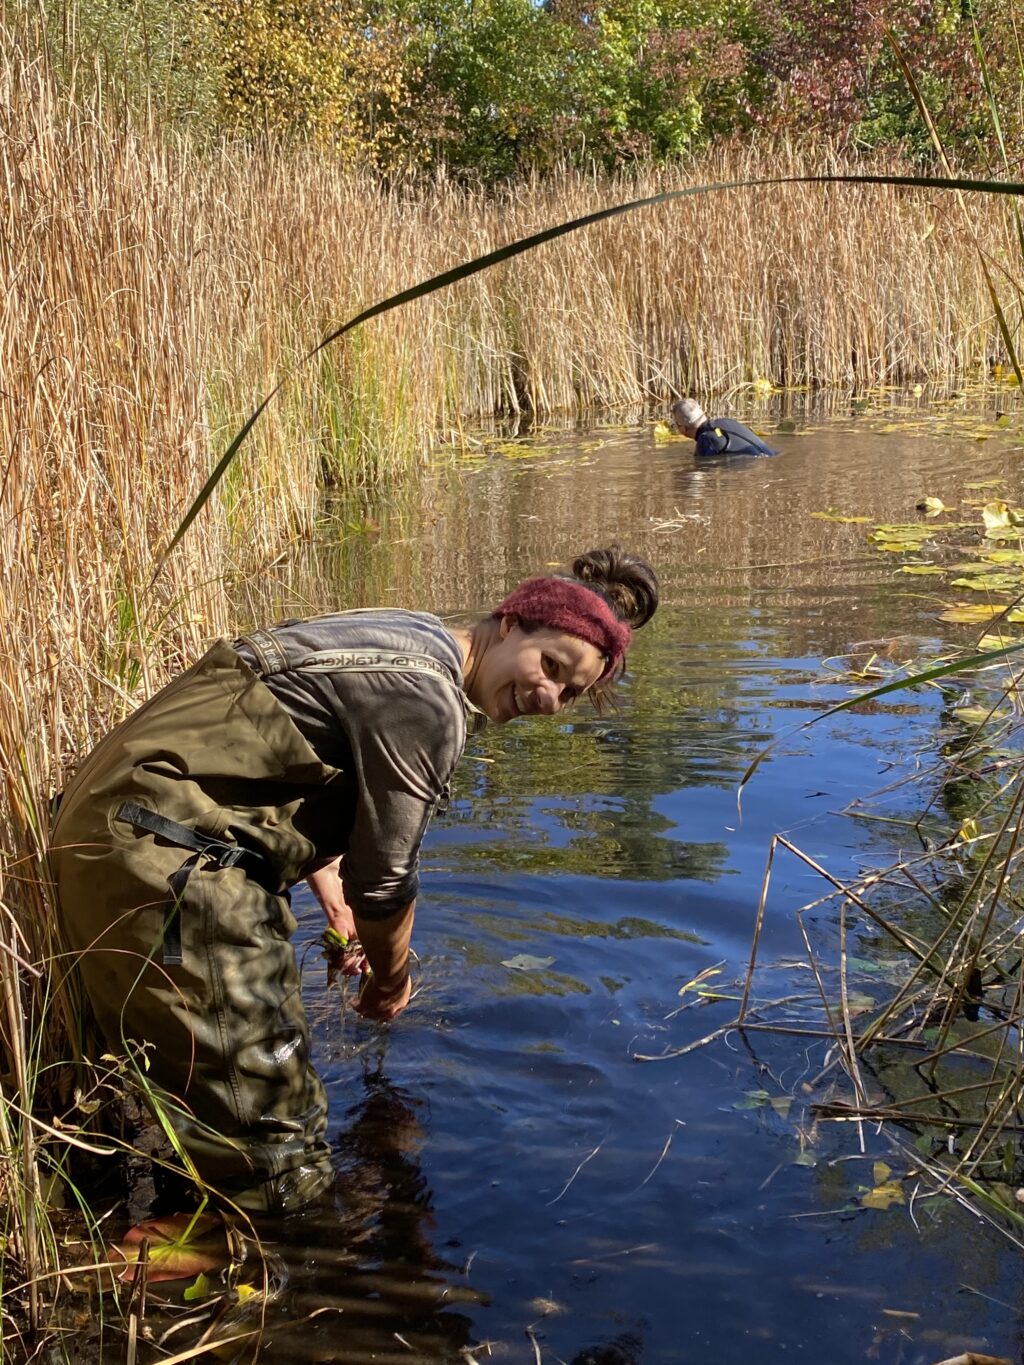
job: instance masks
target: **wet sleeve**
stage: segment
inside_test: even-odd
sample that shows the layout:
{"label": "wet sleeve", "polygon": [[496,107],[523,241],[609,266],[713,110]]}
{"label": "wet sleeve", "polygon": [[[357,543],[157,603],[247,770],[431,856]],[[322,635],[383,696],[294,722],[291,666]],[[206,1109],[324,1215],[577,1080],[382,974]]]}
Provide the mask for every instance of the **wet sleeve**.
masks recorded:
{"label": "wet sleeve", "polygon": [[703,427],[696,435],[696,455],[701,456],[708,456],[721,453],[727,449],[729,444],[729,438],[727,433],[710,425]]}
{"label": "wet sleeve", "polygon": [[344,895],[356,912],[367,918],[384,918],[416,897],[420,846],[430,820],[447,786],[465,743],[465,720],[461,698],[455,689],[432,676],[370,672],[350,679],[343,709],[358,789],[355,817],[343,866]]}

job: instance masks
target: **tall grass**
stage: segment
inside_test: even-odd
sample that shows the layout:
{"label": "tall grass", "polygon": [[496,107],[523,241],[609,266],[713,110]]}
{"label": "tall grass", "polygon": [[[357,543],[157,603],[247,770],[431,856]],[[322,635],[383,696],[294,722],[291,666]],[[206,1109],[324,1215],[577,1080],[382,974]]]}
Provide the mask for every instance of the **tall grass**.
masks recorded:
{"label": "tall grass", "polygon": [[[785,148],[720,152],[676,175],[640,175],[618,182],[569,173],[491,195],[441,179],[381,182],[370,174],[343,174],[327,156],[234,146],[200,148],[110,114],[101,101],[77,106],[59,98],[47,64],[10,31],[0,30],[0,579],[0,1037],[0,1233],[30,1288],[30,1315],[38,1319],[37,1278],[55,1267],[46,1227],[40,1143],[59,1153],[59,1139],[25,1115],[56,1112],[75,1123],[74,1092],[59,1066],[81,1055],[79,1012],[64,971],[43,863],[49,800],[77,755],[228,624],[227,579],[256,572],[315,526],[324,482],[351,488],[403,478],[437,439],[493,412],[547,413],[646,402],[690,389],[706,395],[762,375],[778,384],[874,384],[916,377],[960,383],[1000,353],[999,329],[974,255],[964,252],[956,210],[940,198],[877,187],[737,192],[630,216],[550,246],[372,323],[287,385],[182,546],[153,581],[158,554],[245,413],[331,324],[441,268],[599,205],[685,183],[833,169],[835,161]],[[1013,249],[1000,206],[979,203],[974,228],[991,261]]]}

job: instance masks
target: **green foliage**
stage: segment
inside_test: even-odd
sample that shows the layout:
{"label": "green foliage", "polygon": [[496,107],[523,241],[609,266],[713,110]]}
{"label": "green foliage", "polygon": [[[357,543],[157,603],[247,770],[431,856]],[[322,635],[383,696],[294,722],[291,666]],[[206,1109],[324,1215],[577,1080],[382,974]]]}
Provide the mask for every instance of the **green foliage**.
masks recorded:
{"label": "green foliage", "polygon": [[443,164],[459,174],[491,180],[544,171],[567,160],[582,166],[668,161],[760,126],[779,133],[820,135],[847,147],[895,146],[927,159],[933,146],[892,44],[899,44],[946,151],[973,159],[990,160],[991,106],[1001,108],[1010,162],[1024,150],[1024,64],[1015,14],[993,0],[923,0],[910,7],[897,0],[737,0],[530,0],[41,0],[19,0],[13,9],[25,19],[42,14],[46,46],[78,95],[102,90],[136,108],[199,131],[319,143],[347,162],[371,160],[382,167]]}
{"label": "green foliage", "polygon": [[208,60],[210,34],[201,7],[190,0],[42,0],[42,5],[22,0],[12,7],[15,19],[34,41],[46,47],[56,67],[78,98],[102,97],[104,101],[119,100],[139,112],[151,111],[160,121],[208,128],[216,117],[217,73]]}
{"label": "green foliage", "polygon": [[380,109],[397,103],[405,87],[404,48],[394,23],[385,16],[376,16],[359,0],[198,0],[198,12],[210,23],[213,40],[211,62],[218,74],[218,115],[222,124],[236,131],[298,138],[327,144],[346,161],[354,162],[372,154],[385,131],[379,119]]}

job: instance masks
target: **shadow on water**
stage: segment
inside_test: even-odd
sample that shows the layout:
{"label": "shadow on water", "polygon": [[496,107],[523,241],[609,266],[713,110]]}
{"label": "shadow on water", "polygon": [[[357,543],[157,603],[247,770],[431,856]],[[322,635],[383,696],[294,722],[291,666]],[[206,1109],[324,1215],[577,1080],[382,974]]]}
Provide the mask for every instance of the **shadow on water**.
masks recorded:
{"label": "shadow on water", "polygon": [[[1016,1356],[1020,1272],[1001,1241],[952,1204],[918,1191],[913,1207],[864,1208],[878,1146],[861,1151],[852,1128],[817,1126],[758,1096],[796,1093],[825,1064],[824,1042],[729,1038],[674,1062],[636,1062],[704,1035],[735,1012],[768,845],[783,830],[838,877],[894,856],[893,835],[839,812],[940,745],[941,699],[916,691],[788,737],[771,751],[737,812],[736,785],[753,756],[785,731],[848,694],[849,681],[822,672],[823,658],[888,650],[894,661],[926,657],[971,631],[937,621],[948,588],[895,572],[900,561],[870,548],[865,527],[812,515],[829,511],[909,522],[919,498],[1020,498],[1019,436],[980,414],[911,405],[899,415],[859,412],[771,431],[778,457],[695,464],[687,443],[655,444],[649,428],[540,432],[437,461],[412,497],[330,512],[322,538],[244,605],[254,619],[380,602],[452,613],[487,607],[518,577],[612,538],[653,558],[664,585],[663,609],[637,640],[619,711],[488,731],[470,743],[451,808],[427,836],[417,934],[419,995],[398,1024],[381,1031],[356,1019],[315,951],[306,950],[304,985],[330,1108],[338,1177],[332,1207],[287,1225],[276,1249],[284,1287],[270,1311],[263,1359],[367,1362],[500,1360],[570,1365],[674,1365],[682,1360],[771,1361],[803,1357],[925,1365],[967,1350]],[[800,948],[792,911],[816,894],[805,867],[783,865],[775,881],[762,953],[783,964]],[[714,972],[725,1001],[680,1014],[682,988],[702,971]],[[310,898],[296,895],[301,934],[312,940],[321,929]],[[810,917],[811,934],[836,935],[834,909]]]}

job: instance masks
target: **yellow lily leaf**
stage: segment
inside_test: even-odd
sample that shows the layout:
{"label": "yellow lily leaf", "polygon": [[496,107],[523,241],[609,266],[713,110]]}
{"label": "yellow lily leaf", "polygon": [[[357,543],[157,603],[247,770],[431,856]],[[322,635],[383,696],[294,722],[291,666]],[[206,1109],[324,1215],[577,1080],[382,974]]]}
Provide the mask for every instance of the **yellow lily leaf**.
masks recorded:
{"label": "yellow lily leaf", "polygon": [[961,624],[978,624],[988,621],[1001,614],[1004,608],[996,604],[976,604],[957,603],[949,605],[937,618],[945,622]]}
{"label": "yellow lily leaf", "polygon": [[996,499],[986,504],[982,509],[982,515],[986,530],[986,534],[1003,529],[1020,525],[1022,520],[1022,515],[1020,511],[1011,507],[1003,499]]}
{"label": "yellow lily leaf", "polygon": [[905,1204],[905,1196],[898,1179],[892,1179],[892,1170],[886,1163],[879,1161],[873,1164],[874,1188],[862,1194],[860,1202],[864,1208],[887,1209],[893,1204]]}
{"label": "yellow lily leaf", "polygon": [[916,504],[916,509],[924,512],[931,517],[939,514],[946,510],[946,506],[940,498],[932,496],[925,496],[918,500]]}

